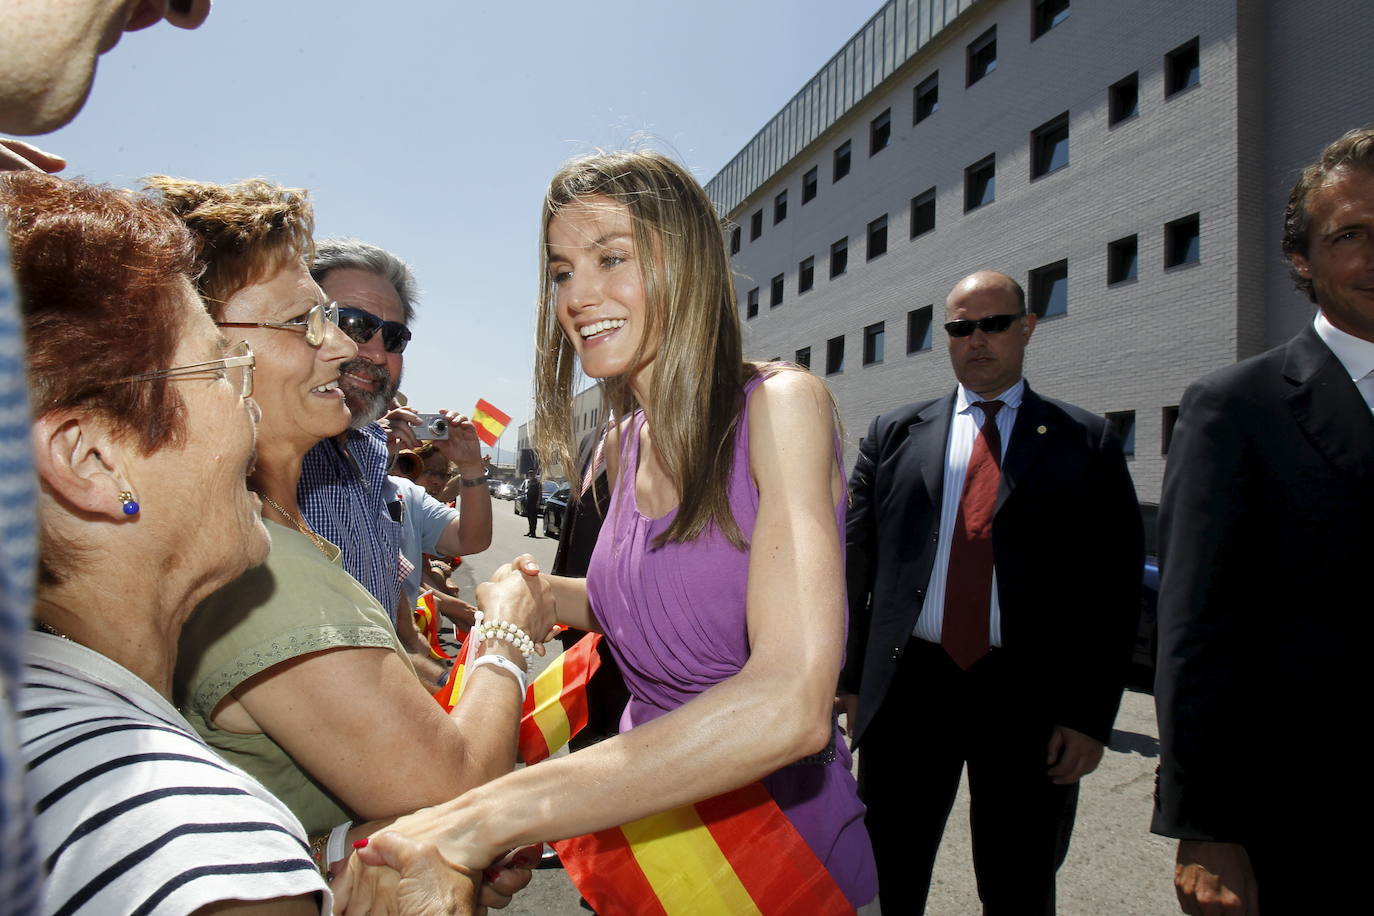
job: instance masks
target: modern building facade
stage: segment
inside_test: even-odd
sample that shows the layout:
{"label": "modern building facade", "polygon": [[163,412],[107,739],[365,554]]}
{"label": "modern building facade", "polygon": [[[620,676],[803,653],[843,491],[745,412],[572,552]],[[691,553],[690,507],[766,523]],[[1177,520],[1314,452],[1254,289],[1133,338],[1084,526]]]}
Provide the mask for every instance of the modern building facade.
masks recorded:
{"label": "modern building facade", "polygon": [[1113,417],[1124,435],[1140,500],[1157,502],[1173,419],[1184,387],[1205,373],[1284,341],[1312,316],[1311,305],[1291,286],[1279,246],[1284,203],[1298,170],[1340,133],[1374,120],[1374,73],[1368,66],[1374,21],[1359,3],[1334,0],[890,0],[711,182],[707,190],[732,225],[728,232],[748,356],[801,362],[830,383],[846,425],[848,461],[873,416],[897,405],[946,393],[954,384],[945,348],[943,300],[956,280],[978,269],[1000,269],[1019,280],[1040,320],[1028,350],[1027,377],[1038,391]]}

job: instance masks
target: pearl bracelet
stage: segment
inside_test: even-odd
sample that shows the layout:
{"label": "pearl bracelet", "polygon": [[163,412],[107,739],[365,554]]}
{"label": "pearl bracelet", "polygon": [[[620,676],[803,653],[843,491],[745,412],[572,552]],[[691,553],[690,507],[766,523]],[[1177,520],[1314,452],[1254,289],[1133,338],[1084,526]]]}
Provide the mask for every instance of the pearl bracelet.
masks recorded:
{"label": "pearl bracelet", "polygon": [[480,609],[475,615],[471,632],[477,634],[480,641],[495,639],[508,642],[520,652],[527,666],[534,654],[535,644],[526,632],[518,626],[507,621],[485,621]]}
{"label": "pearl bracelet", "polygon": [[511,660],[498,654],[487,654],[479,657],[467,665],[467,676],[483,665],[494,665],[512,674],[516,679],[522,698],[527,690],[527,673]]}

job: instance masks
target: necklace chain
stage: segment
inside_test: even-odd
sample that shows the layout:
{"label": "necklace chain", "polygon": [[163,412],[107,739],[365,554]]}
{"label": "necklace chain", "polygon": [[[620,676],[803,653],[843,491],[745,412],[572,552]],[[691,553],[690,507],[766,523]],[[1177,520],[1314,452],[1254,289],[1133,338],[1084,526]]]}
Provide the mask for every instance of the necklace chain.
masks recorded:
{"label": "necklace chain", "polygon": [[322,538],[307,526],[301,518],[292,514],[265,493],[260,493],[261,498],[280,514],[284,518],[291,522],[298,531],[311,539],[317,548],[327,558],[329,554]]}

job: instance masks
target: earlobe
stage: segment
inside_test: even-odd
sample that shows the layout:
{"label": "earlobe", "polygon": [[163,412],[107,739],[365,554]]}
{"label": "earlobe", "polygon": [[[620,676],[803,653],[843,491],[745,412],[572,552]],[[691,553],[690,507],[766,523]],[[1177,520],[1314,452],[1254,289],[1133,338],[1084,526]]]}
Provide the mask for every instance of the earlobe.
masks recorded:
{"label": "earlobe", "polygon": [[127,487],[122,482],[120,467],[124,449],[110,434],[104,424],[78,412],[61,412],[43,416],[34,422],[32,432],[35,466],[46,487],[61,501],[84,512],[121,520],[130,514],[125,509]]}

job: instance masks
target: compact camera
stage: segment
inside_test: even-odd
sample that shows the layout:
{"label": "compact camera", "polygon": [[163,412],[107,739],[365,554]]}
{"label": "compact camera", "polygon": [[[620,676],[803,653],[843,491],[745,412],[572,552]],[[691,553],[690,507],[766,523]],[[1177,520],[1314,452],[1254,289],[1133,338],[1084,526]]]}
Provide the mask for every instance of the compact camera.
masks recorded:
{"label": "compact camera", "polygon": [[449,436],[449,420],[440,414],[434,413],[420,413],[419,418],[419,423],[415,428],[415,433],[418,439],[425,440],[447,440]]}

